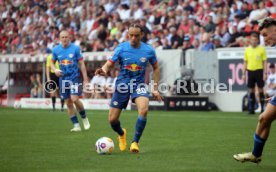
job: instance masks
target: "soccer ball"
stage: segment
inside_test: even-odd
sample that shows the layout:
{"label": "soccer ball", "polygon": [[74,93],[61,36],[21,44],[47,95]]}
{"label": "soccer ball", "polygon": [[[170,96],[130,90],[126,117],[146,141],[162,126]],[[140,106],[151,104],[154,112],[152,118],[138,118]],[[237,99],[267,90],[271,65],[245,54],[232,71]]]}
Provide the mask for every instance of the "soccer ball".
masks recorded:
{"label": "soccer ball", "polygon": [[113,140],[107,137],[102,137],[97,140],[95,145],[96,151],[99,154],[111,154],[113,152],[114,148],[114,144]]}
{"label": "soccer ball", "polygon": [[14,106],[15,109],[19,109],[21,106],[20,101],[15,101]]}

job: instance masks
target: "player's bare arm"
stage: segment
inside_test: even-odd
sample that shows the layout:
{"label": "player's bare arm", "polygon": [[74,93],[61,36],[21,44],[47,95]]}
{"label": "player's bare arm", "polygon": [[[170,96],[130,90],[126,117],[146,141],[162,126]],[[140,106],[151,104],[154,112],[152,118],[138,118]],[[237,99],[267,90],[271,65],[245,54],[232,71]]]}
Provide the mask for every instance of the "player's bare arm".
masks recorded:
{"label": "player's bare arm", "polygon": [[52,80],[50,78],[50,73],[51,67],[46,66],[46,77],[47,81],[48,81]]}
{"label": "player's bare arm", "polygon": [[246,81],[246,75],[247,65],[247,61],[244,60],[243,69],[242,77],[243,81]]}
{"label": "player's bare arm", "polygon": [[56,76],[60,77],[62,75],[62,71],[58,69],[56,69],[55,64],[56,61],[51,60],[50,64],[51,68],[54,72]]}
{"label": "player's bare arm", "polygon": [[153,69],[153,73],[154,85],[154,90],[153,88],[152,94],[155,99],[159,101],[162,101],[163,99],[163,97],[161,95],[158,90],[158,84],[160,76],[160,72],[159,70],[158,63],[154,63],[156,64],[152,65]]}
{"label": "player's bare arm", "polygon": [[83,81],[85,85],[86,84],[88,83],[88,78],[86,70],[86,68],[85,64],[83,60],[79,60],[78,63],[79,67],[83,77]]}
{"label": "player's bare arm", "polygon": [[100,75],[105,76],[109,70],[113,67],[114,64],[112,62],[108,61],[101,67],[103,68],[100,68],[95,71],[95,75]]}

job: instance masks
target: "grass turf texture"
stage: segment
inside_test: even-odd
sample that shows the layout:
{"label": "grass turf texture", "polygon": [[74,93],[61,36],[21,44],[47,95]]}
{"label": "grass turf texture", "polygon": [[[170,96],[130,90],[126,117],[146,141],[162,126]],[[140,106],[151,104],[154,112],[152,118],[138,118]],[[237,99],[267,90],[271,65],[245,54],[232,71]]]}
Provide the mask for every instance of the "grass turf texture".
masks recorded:
{"label": "grass turf texture", "polygon": [[[49,110],[39,110],[0,108],[0,171],[6,172],[25,171],[29,172],[36,171],[64,171],[68,172],[87,171],[118,171],[122,172],[139,171],[208,171],[212,172],[217,171],[231,171],[235,172],[240,171],[276,171],[276,130],[272,128],[271,134],[264,151],[263,160],[260,165],[249,163],[240,163],[235,161],[231,156],[236,153],[251,151],[253,143],[253,135],[257,121],[257,115],[252,116],[242,113],[202,112],[180,112],[150,111],[148,119],[148,124],[142,137],[140,147],[141,152],[138,154],[132,154],[128,151],[124,152],[119,152],[117,137],[110,127],[107,121],[107,111],[88,111],[88,116],[92,126],[89,131],[83,131],[79,133],[69,133],[72,125],[65,112],[52,112]],[[112,155],[100,155],[96,154],[94,145],[97,139],[103,136],[111,137],[115,143],[115,149]],[[137,114],[135,111],[124,111],[121,116],[121,122],[128,132],[128,145],[129,147],[133,135]]]}

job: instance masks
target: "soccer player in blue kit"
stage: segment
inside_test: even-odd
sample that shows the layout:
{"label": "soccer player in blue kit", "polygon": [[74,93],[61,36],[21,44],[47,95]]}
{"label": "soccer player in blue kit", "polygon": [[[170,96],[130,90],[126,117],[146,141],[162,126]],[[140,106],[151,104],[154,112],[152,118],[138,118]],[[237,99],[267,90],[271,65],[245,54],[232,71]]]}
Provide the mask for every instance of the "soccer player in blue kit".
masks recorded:
{"label": "soccer player in blue kit", "polygon": [[[272,122],[276,119],[276,95],[274,95],[271,99],[266,108],[264,112],[259,116],[259,120],[257,126],[254,136],[254,146],[252,152],[237,154],[233,155],[234,159],[241,162],[250,162],[257,163],[261,162],[261,157],[265,143],[268,138]],[[264,38],[264,41],[267,46],[272,46],[276,48],[276,20],[271,18],[266,18],[260,26],[259,29],[261,34]]]}
{"label": "soccer player in blue kit", "polygon": [[145,80],[145,72],[148,61],[152,65],[153,69],[154,88],[153,89],[152,94],[155,99],[162,102],[162,97],[158,91],[159,69],[156,56],[155,51],[151,46],[140,41],[143,35],[143,31],[141,26],[137,24],[131,24],[128,31],[129,41],[124,42],[117,46],[112,57],[102,66],[102,68],[96,70],[95,75],[104,75],[108,72],[115,62],[119,62],[120,66],[120,73],[116,81],[114,93],[110,103],[109,118],[109,122],[113,130],[118,133],[119,147],[121,151],[125,151],[127,146],[126,140],[126,136],[127,132],[125,128],[122,128],[119,119],[122,109],[125,109],[127,107],[130,96],[132,101],[137,105],[138,113],[138,118],[136,124],[134,136],[130,147],[130,151],[134,153],[139,153],[139,141],[147,122],[147,118],[149,99],[149,94],[144,84]]}
{"label": "soccer player in blue kit", "polygon": [[[88,119],[86,115],[86,112],[82,103],[79,98],[82,93],[81,87],[80,72],[82,73],[84,85],[88,83],[88,79],[85,64],[81,52],[80,47],[70,43],[70,39],[68,31],[60,31],[60,38],[61,44],[60,44],[53,48],[52,55],[51,68],[59,78],[60,86],[60,96],[64,99],[67,106],[68,113],[71,120],[74,126],[71,130],[71,132],[77,132],[81,130],[77,117],[75,113],[74,103],[82,119],[85,131],[90,128],[90,124]],[[57,60],[61,69],[55,69],[55,63]]]}

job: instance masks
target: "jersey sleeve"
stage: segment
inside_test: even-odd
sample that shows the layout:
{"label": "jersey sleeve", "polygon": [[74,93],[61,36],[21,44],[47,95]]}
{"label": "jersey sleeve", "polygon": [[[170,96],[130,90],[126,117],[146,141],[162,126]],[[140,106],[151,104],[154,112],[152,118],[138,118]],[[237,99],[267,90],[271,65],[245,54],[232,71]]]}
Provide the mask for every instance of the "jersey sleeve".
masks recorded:
{"label": "jersey sleeve", "polygon": [[78,61],[83,60],[83,57],[79,46],[76,47],[76,51],[75,54],[76,52],[76,57]]}
{"label": "jersey sleeve", "polygon": [[115,49],[113,55],[107,60],[111,62],[111,63],[115,63],[117,60],[118,62],[118,60],[120,56],[121,50],[122,52],[122,47],[121,46],[117,46]]}
{"label": "jersey sleeve", "polygon": [[52,58],[51,59],[52,61],[56,61],[57,60],[57,56],[55,52],[55,49],[53,49],[52,54]]}
{"label": "jersey sleeve", "polygon": [[150,59],[149,60],[150,64],[153,65],[156,63],[157,63],[157,59],[155,50],[152,50]]}

